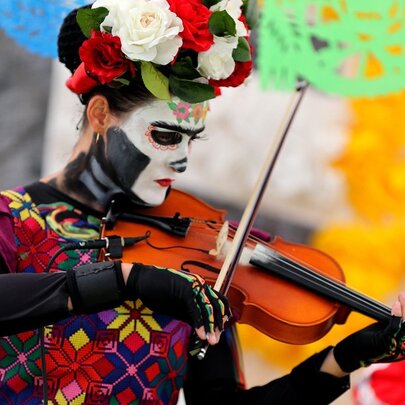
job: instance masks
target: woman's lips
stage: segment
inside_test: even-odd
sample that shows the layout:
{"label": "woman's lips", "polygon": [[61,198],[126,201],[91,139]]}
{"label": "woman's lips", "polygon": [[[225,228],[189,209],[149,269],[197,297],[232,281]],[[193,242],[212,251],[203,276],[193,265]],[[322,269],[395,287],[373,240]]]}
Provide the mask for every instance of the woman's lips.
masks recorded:
{"label": "woman's lips", "polygon": [[163,179],[155,180],[160,186],[165,187],[169,187],[174,180],[172,179],[167,178]]}

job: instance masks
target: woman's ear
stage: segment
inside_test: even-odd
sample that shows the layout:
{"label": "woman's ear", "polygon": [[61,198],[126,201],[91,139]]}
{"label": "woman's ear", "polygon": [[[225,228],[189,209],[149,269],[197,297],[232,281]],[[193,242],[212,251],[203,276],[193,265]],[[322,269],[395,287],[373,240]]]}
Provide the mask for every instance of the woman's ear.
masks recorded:
{"label": "woman's ear", "polygon": [[112,116],[107,99],[101,95],[96,95],[91,98],[88,104],[86,112],[87,118],[89,123],[92,128],[94,133],[99,133],[104,134],[110,125],[112,120]]}

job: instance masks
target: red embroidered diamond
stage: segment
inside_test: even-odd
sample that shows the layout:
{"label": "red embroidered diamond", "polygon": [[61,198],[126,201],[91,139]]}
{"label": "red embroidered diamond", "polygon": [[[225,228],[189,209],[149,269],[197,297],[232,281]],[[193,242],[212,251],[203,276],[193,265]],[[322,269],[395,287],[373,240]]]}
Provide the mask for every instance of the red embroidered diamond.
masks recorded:
{"label": "red embroidered diamond", "polygon": [[160,370],[159,365],[156,363],[153,364],[145,370],[145,373],[147,377],[149,382],[153,380],[158,374],[159,376]]}
{"label": "red embroidered diamond", "polygon": [[105,358],[101,358],[101,359],[94,363],[93,368],[94,366],[94,369],[98,374],[101,378],[104,378],[114,370],[114,366]]}
{"label": "red embroidered diamond", "polygon": [[145,343],[141,336],[139,336],[136,332],[132,332],[124,341],[125,346],[126,345],[128,349],[135,352],[141,348]]}
{"label": "red embroidered diamond", "polygon": [[120,404],[132,404],[137,398],[134,392],[128,387],[129,388],[127,388],[116,396],[119,403]]}
{"label": "red embroidered diamond", "polygon": [[28,385],[28,383],[22,379],[19,375],[15,375],[7,381],[7,384],[15,393],[19,393],[25,389]]}
{"label": "red embroidered diamond", "polygon": [[177,359],[178,359],[183,355],[184,351],[184,347],[183,342],[179,340],[174,346],[173,350],[176,355]]}

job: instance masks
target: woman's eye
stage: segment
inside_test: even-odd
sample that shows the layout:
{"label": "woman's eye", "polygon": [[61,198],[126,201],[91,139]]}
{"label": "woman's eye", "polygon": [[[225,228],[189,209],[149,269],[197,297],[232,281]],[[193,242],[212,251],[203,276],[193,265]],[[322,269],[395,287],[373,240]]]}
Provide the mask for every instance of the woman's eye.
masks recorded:
{"label": "woman's eye", "polygon": [[162,145],[173,145],[178,144],[182,141],[183,137],[183,135],[177,132],[161,132],[157,130],[151,130],[151,135],[154,141],[159,144]]}

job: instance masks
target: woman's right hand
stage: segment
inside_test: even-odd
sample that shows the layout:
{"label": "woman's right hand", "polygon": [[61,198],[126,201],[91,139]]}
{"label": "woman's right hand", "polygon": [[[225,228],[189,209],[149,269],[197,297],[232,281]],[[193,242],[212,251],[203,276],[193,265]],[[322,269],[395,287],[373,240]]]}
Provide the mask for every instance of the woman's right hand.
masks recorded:
{"label": "woman's right hand", "polygon": [[341,369],[346,372],[351,372],[363,366],[367,366],[374,363],[388,363],[403,360],[405,359],[405,292],[399,293],[399,295],[392,308],[392,316],[389,322],[382,322],[374,323],[350,335],[337,344],[333,351],[335,360]]}
{"label": "woman's right hand", "polygon": [[145,265],[137,263],[133,264],[122,263],[122,270],[126,286],[126,291],[128,298],[133,299],[140,298],[150,309],[172,316],[177,319],[186,322],[195,328],[198,337],[202,340],[207,340],[210,345],[218,343],[220,334],[223,329],[225,323],[231,316],[230,308],[226,297],[212,289],[200,276],[187,272]]}

